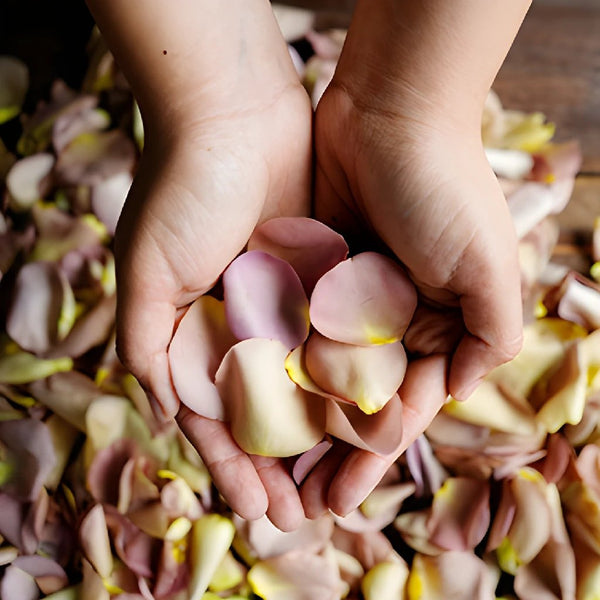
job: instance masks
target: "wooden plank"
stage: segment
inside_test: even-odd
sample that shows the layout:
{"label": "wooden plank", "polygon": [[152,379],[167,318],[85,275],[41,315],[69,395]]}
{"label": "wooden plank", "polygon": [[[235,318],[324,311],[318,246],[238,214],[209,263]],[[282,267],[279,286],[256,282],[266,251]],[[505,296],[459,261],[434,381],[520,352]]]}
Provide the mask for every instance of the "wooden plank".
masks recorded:
{"label": "wooden plank", "polygon": [[588,173],[600,173],[600,4],[597,0],[587,5],[572,6],[554,5],[558,0],[547,0],[541,3],[534,2],[513,45],[511,50],[494,83],[494,87],[506,107],[529,111],[539,110],[558,126],[556,140],[577,139],[581,142],[584,157],[582,171]]}

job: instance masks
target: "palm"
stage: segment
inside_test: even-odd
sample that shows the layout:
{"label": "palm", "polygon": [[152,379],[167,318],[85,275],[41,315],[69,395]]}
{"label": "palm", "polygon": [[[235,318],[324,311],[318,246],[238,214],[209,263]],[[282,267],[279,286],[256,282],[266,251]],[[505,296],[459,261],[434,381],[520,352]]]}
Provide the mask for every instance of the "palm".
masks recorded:
{"label": "palm", "polygon": [[[149,137],[137,175],[118,226],[116,245],[118,285],[118,336],[119,352],[125,364],[156,400],[155,404],[169,418],[178,411],[178,400],[172,388],[167,357],[167,351],[178,317],[188,304],[211,287],[227,265],[242,249],[257,223],[272,216],[306,214],[310,192],[311,116],[309,100],[299,87],[288,92],[257,112],[204,120],[171,145],[162,138],[159,144]],[[303,512],[294,486],[276,463],[260,476],[264,461],[253,459],[255,464],[232,442],[226,429],[206,419],[184,412],[180,416],[181,426],[205,459],[220,490],[241,514],[256,517],[264,512],[266,497],[273,498],[275,487],[284,488],[289,516],[275,517],[283,528],[292,525]],[[210,448],[205,445],[206,438],[211,440]],[[219,449],[213,461],[211,453]]]}

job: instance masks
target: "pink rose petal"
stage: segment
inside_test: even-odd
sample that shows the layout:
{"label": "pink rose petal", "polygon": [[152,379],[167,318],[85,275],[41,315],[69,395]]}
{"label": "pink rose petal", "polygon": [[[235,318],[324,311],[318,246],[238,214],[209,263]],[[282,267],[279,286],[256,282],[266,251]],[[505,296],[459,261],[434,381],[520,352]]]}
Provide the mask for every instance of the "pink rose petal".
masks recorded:
{"label": "pink rose petal", "polygon": [[371,414],[380,410],[397,391],[404,378],[407,361],[403,345],[400,341],[377,346],[359,346],[337,342],[327,338],[315,332],[310,337],[306,344],[305,360],[308,373],[317,385],[327,392],[356,404],[365,414]]}
{"label": "pink rose petal", "polygon": [[216,374],[216,384],[225,406],[227,418],[231,421],[232,435],[243,450],[251,454],[276,457],[292,456],[308,450],[322,440],[325,430],[325,407],[322,399],[301,389],[288,376],[285,370],[285,360],[289,350],[279,341],[257,338],[243,341],[235,345],[226,355]]}
{"label": "pink rose petal", "polygon": [[480,543],[488,529],[490,521],[490,509],[489,505],[490,491],[488,481],[460,477],[458,478],[448,478],[434,496],[431,513],[427,523],[431,542],[447,550],[472,550]]}
{"label": "pink rose petal", "polygon": [[290,350],[299,345],[307,338],[309,329],[308,308],[308,301],[300,280],[291,266],[283,260],[260,251],[250,251],[241,255],[230,264],[223,275],[223,284],[226,316],[231,329],[238,339],[261,338],[278,340]]}
{"label": "pink rose petal", "polygon": [[401,339],[407,328],[416,307],[417,298],[415,289],[402,267],[391,259],[373,252],[364,252],[342,262],[327,273],[318,281],[311,297],[310,314],[312,324],[324,336],[343,343],[369,346],[394,342]]}
{"label": "pink rose petal", "polygon": [[357,447],[377,454],[388,455],[394,453],[400,445],[402,438],[402,402],[396,393],[382,410],[372,415],[367,415],[357,407],[348,404],[336,402],[332,400],[325,400],[327,408],[327,421],[326,430],[329,434]]}
{"label": "pink rose petal", "polygon": [[59,339],[59,322],[66,296],[73,294],[65,277],[54,263],[42,262],[28,263],[21,268],[17,277],[13,299],[6,323],[7,333],[24,349],[39,354],[45,354]]}
{"label": "pink rose petal", "polygon": [[34,555],[30,556],[20,556],[13,561],[12,565],[24,571],[33,577],[41,591],[45,594],[51,594],[67,586],[69,582],[66,574],[64,570],[58,563],[51,559],[43,556]]}
{"label": "pink rose petal", "polygon": [[332,446],[332,442],[328,439],[325,439],[299,456],[294,463],[292,474],[297,485],[300,485],[315,465],[316,465]]}
{"label": "pink rose petal", "polygon": [[226,322],[224,304],[211,296],[202,296],[191,305],[179,324],[169,349],[169,361],[174,387],[181,401],[193,411],[208,418],[223,420],[224,416],[222,401],[214,384],[214,380],[219,364],[235,340]]}
{"label": "pink rose petal", "polygon": [[257,227],[250,238],[248,244],[248,250],[260,250],[282,259],[292,266],[300,278],[306,291],[310,295],[318,279],[337,264],[346,258],[348,251],[348,247],[343,237],[322,223],[311,218],[297,217],[281,217],[271,219]]}

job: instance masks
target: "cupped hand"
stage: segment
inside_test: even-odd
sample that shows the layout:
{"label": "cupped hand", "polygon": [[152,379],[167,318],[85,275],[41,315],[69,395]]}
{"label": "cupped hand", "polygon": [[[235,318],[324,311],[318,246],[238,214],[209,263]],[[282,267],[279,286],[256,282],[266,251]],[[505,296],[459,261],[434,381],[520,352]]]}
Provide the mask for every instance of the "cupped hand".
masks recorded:
{"label": "cupped hand", "polygon": [[317,106],[315,126],[316,167],[315,216],[347,235],[356,246],[377,247],[396,256],[407,269],[418,291],[418,307],[403,341],[411,356],[405,382],[400,390],[405,411],[403,444],[395,456],[382,457],[338,445],[320,464],[303,486],[302,497],[308,514],[315,517],[327,507],[343,515],[359,505],[398,456],[427,427],[449,394],[460,400],[466,398],[490,370],[513,357],[520,348],[522,331],[521,296],[516,237],[504,197],[484,155],[478,129],[453,122],[452,115],[437,119],[395,104],[386,109],[380,101],[370,104],[368,92],[356,98],[334,79]]}
{"label": "cupped hand", "polygon": [[245,455],[236,445],[223,423],[198,416],[180,406],[171,382],[167,353],[178,319],[192,301],[211,288],[229,262],[242,250],[256,224],[277,215],[305,215],[308,209],[310,186],[312,113],[308,97],[298,82],[272,89],[260,98],[245,97],[237,105],[216,103],[210,107],[204,107],[184,123],[152,123],[147,130],[142,160],[118,225],[115,244],[118,283],[117,346],[122,361],[148,391],[155,411],[168,420],[177,414],[180,427],[200,452],[220,492],[235,511],[246,518],[256,518],[267,512],[274,522],[283,529],[295,527],[304,514],[295,486],[279,461]]}
{"label": "cupped hand", "polygon": [[513,357],[521,347],[522,315],[517,240],[505,199],[484,154],[479,132],[454,123],[451,115],[436,119],[409,109],[370,107],[368,98],[355,99],[344,89],[334,84],[328,89],[317,108],[315,136],[317,165],[316,182],[316,215],[339,229],[346,230],[356,239],[370,237],[396,256],[407,269],[419,292],[419,306],[404,340],[409,352],[424,356],[436,352],[450,352],[449,392],[458,399],[464,399],[490,370]]}

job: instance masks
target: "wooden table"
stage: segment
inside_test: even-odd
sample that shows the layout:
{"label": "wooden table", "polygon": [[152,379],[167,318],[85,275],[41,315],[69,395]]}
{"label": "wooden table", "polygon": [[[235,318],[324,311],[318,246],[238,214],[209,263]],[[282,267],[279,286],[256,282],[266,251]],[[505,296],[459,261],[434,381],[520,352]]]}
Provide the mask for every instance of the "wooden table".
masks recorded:
{"label": "wooden table", "polygon": [[561,225],[569,232],[584,232],[590,230],[593,217],[600,216],[600,0],[535,0],[493,86],[506,107],[529,111],[540,110],[557,126],[556,140],[577,139],[582,145],[583,163],[572,199],[567,208],[560,216]]}

